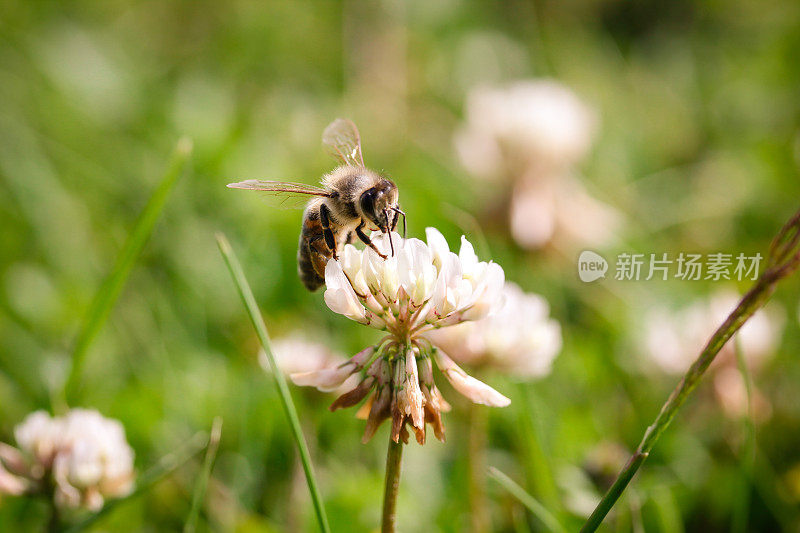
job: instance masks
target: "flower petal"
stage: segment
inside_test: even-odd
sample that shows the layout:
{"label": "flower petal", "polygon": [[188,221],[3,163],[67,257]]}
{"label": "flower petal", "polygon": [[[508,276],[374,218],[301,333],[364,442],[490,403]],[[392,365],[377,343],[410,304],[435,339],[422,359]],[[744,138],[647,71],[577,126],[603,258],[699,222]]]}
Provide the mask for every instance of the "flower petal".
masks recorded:
{"label": "flower petal", "polygon": [[365,308],[360,302],[348,279],[338,261],[329,260],[326,265],[325,274],[326,284],[327,288],[324,295],[325,302],[332,311],[343,315],[355,321],[362,323],[367,323],[368,321]]}
{"label": "flower petal", "polygon": [[481,404],[494,407],[503,407],[507,406],[511,403],[510,399],[506,397],[488,385],[468,375],[445,354],[438,348],[435,352],[436,361],[439,368],[454,388],[463,395],[475,403]]}
{"label": "flower petal", "polygon": [[426,233],[426,240],[431,252],[433,265],[434,264],[440,271],[442,263],[442,258],[450,252],[447,242],[441,233],[435,228],[431,227],[427,227],[425,231]]}
{"label": "flower petal", "polygon": [[471,272],[479,263],[477,256],[471,243],[462,234],[461,239],[461,245],[459,253],[459,258],[464,272]]}
{"label": "flower petal", "polygon": [[290,378],[297,386],[312,386],[323,392],[331,392],[342,386],[349,376],[361,370],[372,357],[376,348],[372,346],[363,350],[348,360],[340,365],[309,372],[297,373],[291,374]]}

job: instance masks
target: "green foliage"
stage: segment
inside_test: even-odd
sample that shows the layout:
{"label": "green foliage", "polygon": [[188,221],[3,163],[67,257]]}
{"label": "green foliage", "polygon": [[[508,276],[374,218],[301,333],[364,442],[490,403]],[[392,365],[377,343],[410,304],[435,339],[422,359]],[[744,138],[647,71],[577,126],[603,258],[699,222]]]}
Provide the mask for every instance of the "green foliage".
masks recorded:
{"label": "green foliage", "polygon": [[[678,379],[662,372],[641,351],[642,317],[650,307],[687,305],[723,287],[744,291],[747,283],[698,281],[580,282],[575,274],[575,254],[554,248],[526,253],[510,239],[502,212],[503,188],[471,180],[454,155],[452,143],[470,87],[536,76],[553,77],[571,87],[598,112],[598,132],[591,153],[576,172],[591,193],[627,216],[618,242],[600,253],[764,252],[775,231],[798,206],[800,4],[789,0],[709,2],[360,2],[147,2],[0,2],[0,388],[0,441],[13,443],[13,428],[29,411],[48,407],[69,373],[71,354],[95,295],[112,270],[158,183],[177,138],[193,139],[192,170],[178,180],[130,269],[93,342],[70,404],[91,407],[124,423],[140,475],[220,417],[226,427],[197,517],[196,530],[317,531],[317,523],[280,397],[256,361],[259,343],[214,243],[215,231],[229,235],[274,338],[298,331],[350,355],[379,337],[326,309],[321,293],[308,294],[296,278],[295,254],[302,213],[271,208],[256,195],[224,188],[226,183],[246,177],[314,182],[334,165],[318,142],[324,126],[337,116],[350,116],[361,128],[366,163],[389,174],[399,186],[411,236],[422,236],[427,225],[439,227],[452,244],[465,231],[475,244],[482,240],[464,212],[476,217],[492,256],[522,288],[545,295],[563,328],[564,346],[550,375],[531,383],[489,372],[478,374],[513,400],[510,408],[490,411],[488,461],[545,504],[556,495],[560,509],[549,509],[570,530],[576,530],[609,484],[608,473],[592,467],[597,447],[610,444],[632,452]],[[653,531],[796,530],[800,525],[800,449],[798,281],[790,278],[774,298],[786,321],[776,353],[750,374],[753,394],[767,401],[770,415],[751,425],[722,414],[712,379],[704,379],[657,445],[605,527]],[[367,446],[359,443],[364,424],[349,411],[327,412],[330,395],[292,388],[333,531],[373,532],[380,519],[386,428]],[[449,441],[405,449],[398,512],[400,531],[464,531],[468,524],[467,407],[451,388],[441,387],[454,409],[444,417]],[[203,469],[193,461],[102,516],[102,528],[115,531],[176,530],[184,526]],[[500,532],[541,529],[541,522],[491,479],[487,486],[493,529]],[[37,502],[1,497],[0,531],[41,528],[48,511]]]}

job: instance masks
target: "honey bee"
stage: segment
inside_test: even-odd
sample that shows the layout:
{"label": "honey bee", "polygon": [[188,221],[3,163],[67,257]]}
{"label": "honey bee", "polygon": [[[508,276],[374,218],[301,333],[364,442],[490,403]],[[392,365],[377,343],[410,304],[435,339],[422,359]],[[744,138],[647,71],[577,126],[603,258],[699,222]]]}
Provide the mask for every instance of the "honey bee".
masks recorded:
{"label": "honey bee", "polygon": [[305,199],[311,197],[305,207],[297,256],[299,277],[308,290],[314,291],[325,283],[324,276],[325,268],[329,259],[338,260],[338,253],[345,244],[354,242],[356,237],[383,257],[387,256],[378,250],[364,230],[378,230],[389,235],[391,254],[394,255],[394,245],[390,236],[402,214],[405,235],[405,214],[398,206],[398,189],[392,181],[365,167],[362,154],[360,134],[352,120],[336,119],[324,130],[322,140],[332,155],[342,164],[321,178],[321,187],[297,183],[251,179],[226,185],[231,188],[261,191],[287,199],[299,197]]}

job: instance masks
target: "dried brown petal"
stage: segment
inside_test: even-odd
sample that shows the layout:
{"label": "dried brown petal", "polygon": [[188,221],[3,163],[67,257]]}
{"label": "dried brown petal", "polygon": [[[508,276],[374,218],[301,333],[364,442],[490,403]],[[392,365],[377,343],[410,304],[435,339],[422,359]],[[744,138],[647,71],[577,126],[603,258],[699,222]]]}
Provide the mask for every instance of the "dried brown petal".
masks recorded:
{"label": "dried brown petal", "polygon": [[356,387],[340,396],[330,405],[329,410],[334,411],[338,409],[350,407],[355,405],[365,398],[372,388],[376,379],[370,376],[360,382]]}
{"label": "dried brown petal", "polygon": [[372,394],[367,399],[361,406],[356,413],[355,417],[360,420],[367,420],[370,411],[376,396],[376,394]]}
{"label": "dried brown petal", "polygon": [[374,399],[368,417],[364,434],[362,438],[362,443],[367,443],[374,435],[378,428],[390,415],[391,398],[392,398],[390,387],[386,386],[379,389],[373,397]]}
{"label": "dried brown petal", "polygon": [[426,418],[426,422],[433,426],[435,436],[440,442],[445,442],[445,429],[442,421],[440,411],[433,409],[430,405],[426,405],[425,410]]}
{"label": "dried brown petal", "polygon": [[[400,431],[399,436],[402,440],[404,444],[408,444],[409,440],[409,433],[406,428],[404,424]],[[395,440],[396,443],[399,440]]]}

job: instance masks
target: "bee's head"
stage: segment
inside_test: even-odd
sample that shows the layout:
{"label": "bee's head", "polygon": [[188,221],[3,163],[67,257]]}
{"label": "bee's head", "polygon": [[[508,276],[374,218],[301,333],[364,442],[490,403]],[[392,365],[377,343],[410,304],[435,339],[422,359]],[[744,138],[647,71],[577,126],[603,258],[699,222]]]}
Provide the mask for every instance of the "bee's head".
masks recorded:
{"label": "bee's head", "polygon": [[388,233],[393,230],[397,220],[396,214],[399,212],[398,205],[398,191],[396,185],[391,181],[387,179],[381,179],[379,183],[362,193],[359,200],[359,206],[361,211],[362,217],[375,226],[383,233]]}

